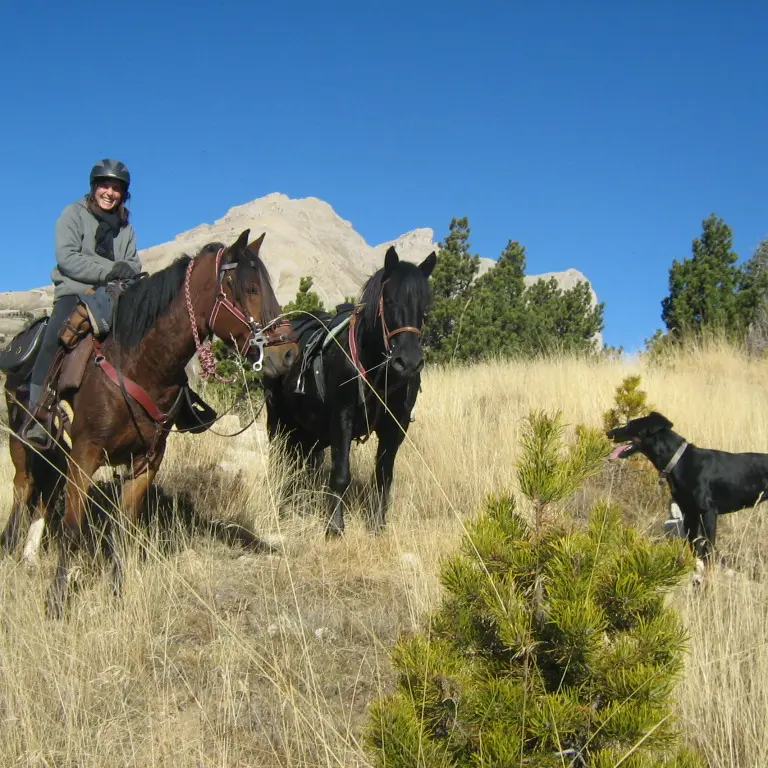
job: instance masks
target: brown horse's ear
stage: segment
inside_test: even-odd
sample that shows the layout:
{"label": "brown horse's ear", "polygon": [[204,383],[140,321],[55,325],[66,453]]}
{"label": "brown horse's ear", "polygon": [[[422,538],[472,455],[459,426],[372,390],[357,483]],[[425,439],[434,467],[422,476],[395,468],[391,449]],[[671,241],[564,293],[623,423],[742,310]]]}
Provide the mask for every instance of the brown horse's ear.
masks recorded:
{"label": "brown horse's ear", "polygon": [[248,245],[248,249],[254,254],[258,255],[258,254],[263,243],[266,233],[265,231],[261,236]]}
{"label": "brown horse's ear", "polygon": [[250,229],[245,229],[235,242],[227,250],[230,261],[238,261],[244,253],[247,246],[248,238],[250,233]]}
{"label": "brown horse's ear", "polygon": [[429,256],[418,266],[426,278],[429,278],[436,264],[437,258],[434,251],[429,254]]}
{"label": "brown horse's ear", "polygon": [[394,246],[390,246],[385,255],[384,270],[384,279],[386,279],[396,267],[399,262],[399,257]]}

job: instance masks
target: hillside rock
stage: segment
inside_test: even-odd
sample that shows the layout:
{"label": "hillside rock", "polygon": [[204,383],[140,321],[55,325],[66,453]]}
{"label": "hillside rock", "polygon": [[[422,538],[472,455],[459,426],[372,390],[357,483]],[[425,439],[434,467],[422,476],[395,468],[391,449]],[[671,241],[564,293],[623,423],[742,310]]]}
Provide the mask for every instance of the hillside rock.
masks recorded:
{"label": "hillside rock", "polygon": [[[346,296],[357,295],[367,277],[382,265],[386,249],[394,244],[401,258],[418,263],[437,247],[432,229],[417,229],[377,246],[369,246],[349,222],[338,216],[329,204],[316,198],[292,199],[281,193],[274,193],[234,208],[212,224],[202,224],[177,236],[172,241],[141,250],[140,255],[145,269],[151,273],[167,266],[183,253],[193,254],[202,246],[210,241],[233,242],[244,229],[250,228],[252,240],[263,232],[267,233],[261,252],[266,263],[279,301],[284,303],[294,298],[302,275],[313,275],[315,289],[326,306],[333,306]],[[52,304],[52,286],[32,290],[0,293],[0,344],[8,340],[32,317],[49,312]],[[525,277],[527,282],[554,276],[563,287],[571,287],[577,279],[587,280],[579,271],[570,269],[565,271]],[[496,262],[490,259],[481,259],[481,274]]]}

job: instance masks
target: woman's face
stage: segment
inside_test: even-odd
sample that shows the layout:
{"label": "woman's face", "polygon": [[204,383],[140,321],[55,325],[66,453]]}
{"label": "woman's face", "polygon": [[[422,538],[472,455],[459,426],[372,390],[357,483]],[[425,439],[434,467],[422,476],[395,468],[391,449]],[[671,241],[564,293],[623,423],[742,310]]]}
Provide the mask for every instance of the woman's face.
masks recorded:
{"label": "woman's face", "polygon": [[120,205],[123,198],[123,184],[119,181],[112,179],[105,178],[96,180],[94,194],[94,198],[97,204],[102,210],[111,211]]}

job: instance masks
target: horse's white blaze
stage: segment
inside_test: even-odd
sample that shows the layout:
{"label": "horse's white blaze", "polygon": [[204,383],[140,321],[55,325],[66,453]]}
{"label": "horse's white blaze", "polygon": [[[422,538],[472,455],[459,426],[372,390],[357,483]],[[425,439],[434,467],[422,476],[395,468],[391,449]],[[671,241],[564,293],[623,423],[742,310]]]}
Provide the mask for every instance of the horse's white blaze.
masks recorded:
{"label": "horse's white blaze", "polygon": [[41,545],[45,524],[45,519],[41,517],[34,520],[30,526],[22,556],[22,562],[26,565],[32,567],[37,567],[39,560],[39,550]]}

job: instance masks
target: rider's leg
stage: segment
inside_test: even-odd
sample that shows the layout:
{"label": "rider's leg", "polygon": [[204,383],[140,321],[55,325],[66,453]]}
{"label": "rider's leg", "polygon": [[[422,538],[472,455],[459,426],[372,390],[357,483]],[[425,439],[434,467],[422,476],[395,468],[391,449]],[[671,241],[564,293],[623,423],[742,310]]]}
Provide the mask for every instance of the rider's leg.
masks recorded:
{"label": "rider's leg", "polygon": [[76,296],[63,296],[55,302],[31,375],[30,386],[30,397],[28,408],[33,420],[30,426],[25,432],[25,436],[28,441],[43,445],[47,443],[48,437],[44,428],[38,421],[40,417],[37,407],[41,398],[43,384],[58,347],[61,330],[77,304],[78,300]]}

